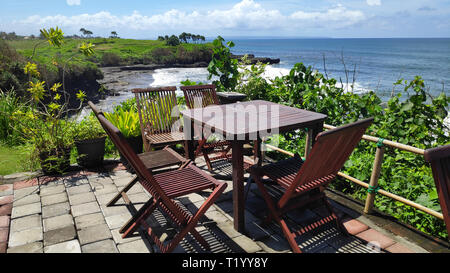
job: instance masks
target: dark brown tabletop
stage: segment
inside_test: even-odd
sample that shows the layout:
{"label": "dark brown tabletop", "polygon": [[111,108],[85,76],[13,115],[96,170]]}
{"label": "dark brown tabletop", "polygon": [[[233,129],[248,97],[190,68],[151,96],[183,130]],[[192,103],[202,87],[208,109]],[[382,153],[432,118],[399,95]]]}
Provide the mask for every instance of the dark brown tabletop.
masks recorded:
{"label": "dark brown tabletop", "polygon": [[262,100],[256,100],[223,105],[215,105],[202,108],[189,109],[181,111],[184,116],[190,118],[197,126],[201,124],[205,128],[212,128],[216,133],[223,134],[229,140],[235,139],[238,140],[252,140],[261,133],[273,133],[284,132],[300,128],[313,126],[325,120],[326,115],[297,108],[290,107]]}
{"label": "dark brown tabletop", "polygon": [[[186,154],[188,158],[194,159],[192,139],[194,135],[194,126],[209,130],[222,135],[232,143],[232,165],[233,169],[232,173],[233,187],[233,208],[234,226],[237,231],[241,232],[245,232],[244,207],[245,203],[244,196],[243,143],[252,139],[259,146],[262,138],[269,135],[276,134],[303,128],[307,128],[312,130],[312,140],[314,141],[316,135],[323,130],[323,123],[327,116],[322,114],[261,100],[250,101],[221,105],[214,105],[201,108],[189,109],[181,111],[184,119],[184,130],[186,142]],[[255,150],[261,150],[259,147]]]}

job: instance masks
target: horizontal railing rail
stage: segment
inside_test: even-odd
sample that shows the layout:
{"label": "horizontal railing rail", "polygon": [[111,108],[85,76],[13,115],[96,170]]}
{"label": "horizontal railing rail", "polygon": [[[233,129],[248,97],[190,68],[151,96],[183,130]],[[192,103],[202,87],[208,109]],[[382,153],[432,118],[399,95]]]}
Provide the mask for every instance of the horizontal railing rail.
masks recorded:
{"label": "horizontal railing rail", "polygon": [[[384,154],[384,148],[386,146],[421,155],[424,155],[425,150],[381,138],[371,136],[367,135],[363,135],[362,139],[368,141],[377,143],[377,148],[372,170],[372,174],[369,183],[364,182],[342,172],[338,172],[338,175],[356,184],[368,189],[368,193],[366,199],[364,211],[366,213],[371,213],[373,209],[374,201],[375,196],[377,193],[412,207],[439,219],[444,220],[443,214],[400,196],[378,188],[378,180],[381,170]],[[264,144],[266,148],[294,157],[294,153],[282,149],[268,144]],[[305,158],[311,149],[311,135],[309,129],[306,141],[305,152]],[[329,129],[333,129],[337,127],[325,124],[324,123],[324,128]]]}

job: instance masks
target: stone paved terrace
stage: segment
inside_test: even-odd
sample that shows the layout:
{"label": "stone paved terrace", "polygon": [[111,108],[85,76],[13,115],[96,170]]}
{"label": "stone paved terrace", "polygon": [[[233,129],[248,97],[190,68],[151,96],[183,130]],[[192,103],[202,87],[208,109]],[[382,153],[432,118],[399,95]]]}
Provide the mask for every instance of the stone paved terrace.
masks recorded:
{"label": "stone paved terrace", "polygon": [[[152,246],[143,230],[137,231],[131,238],[122,239],[118,231],[123,224],[132,216],[122,200],[112,207],[104,206],[131,179],[132,174],[126,171],[120,163],[110,168],[95,172],[83,170],[73,172],[63,177],[44,178],[36,179],[25,180],[9,184],[0,185],[0,253],[145,253],[158,252],[157,248]],[[361,215],[362,208],[358,204],[328,190],[327,194],[332,200],[332,204],[345,220],[345,225],[351,235],[347,237],[340,233],[332,224],[323,226],[298,238],[298,242],[304,252],[321,253],[337,253],[341,252],[360,253],[387,252],[417,253],[436,252],[449,252],[448,245],[418,233],[381,215]],[[232,168],[226,164],[218,164],[215,176],[229,185],[221,197],[208,211],[196,228],[210,244],[214,253],[287,253],[291,251],[279,228],[275,224],[263,225],[262,220],[266,212],[264,201],[259,195],[255,185],[251,190],[246,203],[246,234],[240,234],[234,230],[232,220],[232,184],[228,175]],[[324,211],[324,207],[313,207],[302,209],[289,214],[290,224],[304,226],[314,222]],[[150,196],[137,183],[128,193],[131,200],[138,210]],[[176,249],[177,253],[199,253],[206,252],[188,235]],[[188,209],[198,207],[204,199],[202,195],[192,194],[178,200]],[[160,213],[154,213],[148,220],[149,224],[164,226],[166,222]],[[205,165],[201,161],[196,164],[206,171]]]}

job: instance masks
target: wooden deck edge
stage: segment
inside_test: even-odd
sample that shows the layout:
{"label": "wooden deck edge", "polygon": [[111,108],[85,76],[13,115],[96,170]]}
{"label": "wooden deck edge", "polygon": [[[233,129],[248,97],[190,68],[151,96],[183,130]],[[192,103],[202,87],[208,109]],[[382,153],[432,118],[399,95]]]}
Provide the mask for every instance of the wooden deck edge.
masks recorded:
{"label": "wooden deck edge", "polygon": [[366,214],[363,212],[364,208],[364,203],[354,199],[340,192],[331,189],[327,189],[326,192],[327,197],[339,205],[339,208],[348,215],[363,222],[366,220],[366,224],[374,224],[379,228],[389,232],[396,236],[404,238],[411,243],[432,253],[450,253],[450,243],[438,238],[436,238],[416,229],[413,227],[399,221],[399,220],[376,209],[374,209],[372,214]]}

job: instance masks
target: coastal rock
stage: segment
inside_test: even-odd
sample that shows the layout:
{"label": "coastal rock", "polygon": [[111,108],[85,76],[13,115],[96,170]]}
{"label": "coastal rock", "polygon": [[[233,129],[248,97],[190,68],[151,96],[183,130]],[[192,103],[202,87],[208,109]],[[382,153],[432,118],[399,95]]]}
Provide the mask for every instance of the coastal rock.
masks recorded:
{"label": "coastal rock", "polygon": [[[280,59],[278,58],[260,57],[255,57],[254,54],[245,54],[247,55],[247,59],[250,64],[255,64],[259,62],[267,64],[275,64],[280,63]],[[231,58],[240,60],[246,55],[236,55],[232,54]]]}

